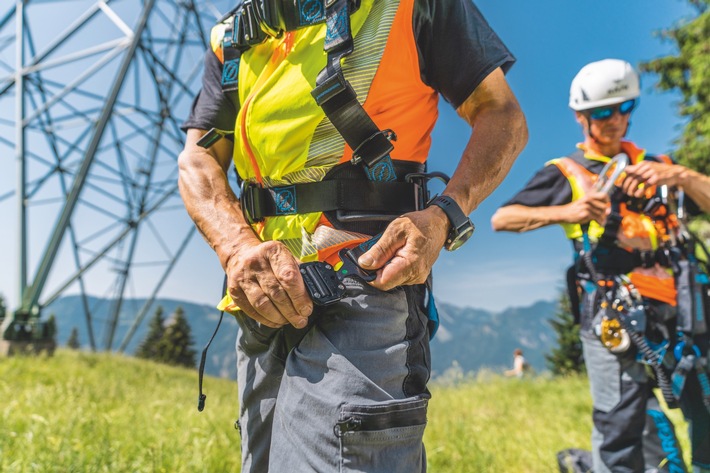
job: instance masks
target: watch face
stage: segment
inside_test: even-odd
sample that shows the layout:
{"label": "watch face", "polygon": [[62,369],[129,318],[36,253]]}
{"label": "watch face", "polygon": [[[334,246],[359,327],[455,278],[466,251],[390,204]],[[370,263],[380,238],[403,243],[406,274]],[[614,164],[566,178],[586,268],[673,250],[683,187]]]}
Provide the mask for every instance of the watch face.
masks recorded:
{"label": "watch face", "polygon": [[453,238],[448,244],[447,242],[446,249],[449,251],[453,251],[457,249],[463,245],[473,234],[475,228],[473,224],[469,224],[459,231],[458,235]]}

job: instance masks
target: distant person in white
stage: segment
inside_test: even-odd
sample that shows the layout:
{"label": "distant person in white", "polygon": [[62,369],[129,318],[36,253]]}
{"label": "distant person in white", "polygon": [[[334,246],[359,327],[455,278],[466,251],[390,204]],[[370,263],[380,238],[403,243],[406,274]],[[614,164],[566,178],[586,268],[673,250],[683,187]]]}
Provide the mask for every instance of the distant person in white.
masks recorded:
{"label": "distant person in white", "polygon": [[520,378],[524,376],[526,366],[526,362],[521,349],[516,348],[513,353],[514,357],[513,368],[504,372],[505,376],[512,377],[514,376]]}

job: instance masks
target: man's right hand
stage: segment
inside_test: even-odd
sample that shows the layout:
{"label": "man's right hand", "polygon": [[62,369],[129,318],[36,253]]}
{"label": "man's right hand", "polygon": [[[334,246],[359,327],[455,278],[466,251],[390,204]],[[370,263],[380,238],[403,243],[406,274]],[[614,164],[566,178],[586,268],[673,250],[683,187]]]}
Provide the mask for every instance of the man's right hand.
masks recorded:
{"label": "man's right hand", "polygon": [[606,193],[600,192],[590,192],[581,198],[570,203],[564,206],[564,212],[562,220],[564,223],[581,224],[586,224],[593,220],[603,225],[609,210],[609,197]]}
{"label": "man's right hand", "polygon": [[282,243],[275,241],[268,241],[240,247],[238,254],[233,254],[227,259],[226,270],[228,281],[228,292],[235,303],[250,317],[261,324],[274,328],[290,324],[297,328],[304,328],[313,309],[313,304],[308,294],[299,270],[299,263]]}

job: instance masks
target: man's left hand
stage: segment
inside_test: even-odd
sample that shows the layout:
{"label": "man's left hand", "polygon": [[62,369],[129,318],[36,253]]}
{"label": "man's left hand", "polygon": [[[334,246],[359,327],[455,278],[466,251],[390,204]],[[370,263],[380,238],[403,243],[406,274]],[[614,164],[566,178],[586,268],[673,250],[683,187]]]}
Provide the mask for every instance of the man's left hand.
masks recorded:
{"label": "man's left hand", "polygon": [[382,290],[389,290],[399,286],[421,284],[425,282],[442,248],[448,234],[449,222],[445,214],[438,207],[434,206],[423,210],[406,214],[391,222],[375,245],[359,258],[358,264],[363,268],[370,270],[377,269],[377,278],[369,284]]}

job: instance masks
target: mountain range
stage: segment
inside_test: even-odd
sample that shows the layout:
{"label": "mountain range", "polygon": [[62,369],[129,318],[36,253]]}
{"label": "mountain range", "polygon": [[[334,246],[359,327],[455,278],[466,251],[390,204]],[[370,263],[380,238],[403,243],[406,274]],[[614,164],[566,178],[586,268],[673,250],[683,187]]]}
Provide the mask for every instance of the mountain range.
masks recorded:
{"label": "mountain range", "polygon": [[[463,373],[477,372],[482,369],[501,371],[512,366],[513,349],[521,348],[527,361],[538,372],[545,369],[545,356],[556,343],[555,334],[548,321],[554,316],[557,305],[555,301],[539,301],[527,307],[511,308],[496,313],[479,309],[438,303],[440,326],[431,344],[432,358],[432,377],[439,377],[452,368]],[[212,306],[171,299],[156,299],[142,322],[135,331],[125,349],[125,354],[132,355],[146,335],[149,321],[158,306],[162,307],[166,318],[181,306],[191,327],[198,363],[201,350],[213,333],[219,319],[219,312]],[[238,327],[233,317],[225,314],[221,327],[210,347],[206,361],[205,372],[211,375],[236,379],[236,357],[234,347]],[[84,349],[89,349],[89,338],[82,302],[79,296],[66,296],[58,299],[44,309],[44,315],[55,314],[57,322],[57,340],[60,345],[65,345],[73,328],[78,330],[80,343]],[[93,320],[95,344],[100,351],[107,346],[108,315],[113,304],[113,300],[91,297],[88,301],[92,314],[96,314]],[[129,299],[123,301],[111,346],[114,350],[121,346],[145,300],[141,299]]]}

